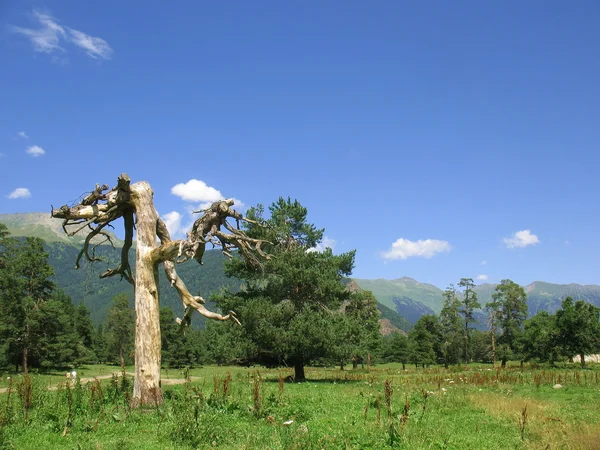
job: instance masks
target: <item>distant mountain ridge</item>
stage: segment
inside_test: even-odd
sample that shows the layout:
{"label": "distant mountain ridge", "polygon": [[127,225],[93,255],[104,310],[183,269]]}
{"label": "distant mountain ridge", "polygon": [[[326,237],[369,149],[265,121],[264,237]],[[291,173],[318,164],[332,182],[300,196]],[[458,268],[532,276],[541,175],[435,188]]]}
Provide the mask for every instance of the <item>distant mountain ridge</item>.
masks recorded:
{"label": "distant mountain ridge", "polygon": [[[55,270],[55,282],[77,303],[83,302],[91,311],[92,318],[95,323],[104,322],[113,297],[122,292],[128,293],[133,299],[133,289],[131,285],[118,277],[99,279],[100,273],[119,264],[120,252],[107,245],[100,245],[95,254],[103,260],[93,264],[83,261],[80,270],[74,270],[75,260],[85,238],[85,233],[70,237],[65,234],[60,220],[51,218],[47,213],[21,213],[19,214],[0,214],[0,223],[4,223],[13,237],[38,237],[44,240],[49,254],[49,262]],[[243,281],[233,278],[229,278],[224,275],[223,265],[226,258],[219,250],[210,250],[205,253],[201,267],[193,259],[177,266],[178,273],[185,282],[192,293],[203,296],[209,302],[208,307],[214,310],[215,306],[210,301],[210,295],[224,288],[234,292],[240,289]],[[388,334],[395,331],[408,331],[412,327],[411,323],[395,311],[379,303],[378,307],[382,334]],[[159,270],[161,305],[170,307],[179,317],[183,310],[182,303],[174,289],[170,287],[162,270]],[[202,328],[206,320],[198,314],[193,314],[193,323]],[[349,279],[345,280],[351,290],[360,290],[358,286]],[[115,247],[122,247],[123,242],[115,237],[114,242]],[[130,262],[135,261],[134,248],[130,252]]]}
{"label": "distant mountain ridge", "polygon": [[[6,225],[13,236],[35,236],[46,240],[51,262],[57,272],[56,279],[59,286],[63,287],[76,303],[83,301],[92,311],[92,316],[96,322],[103,320],[113,295],[122,291],[132,292],[131,285],[117,280],[98,280],[98,274],[108,266],[117,264],[118,252],[106,246],[99,247],[98,254],[106,257],[108,262],[91,265],[85,265],[78,271],[72,270],[76,255],[86,234],[70,237],[65,234],[60,220],[51,218],[49,213],[20,213],[16,214],[0,214],[0,222]],[[440,314],[443,301],[443,290],[433,285],[419,282],[409,277],[401,277],[394,280],[349,278],[346,282],[353,282],[358,288],[372,291],[378,301],[382,327],[392,331],[398,329],[409,331],[412,325],[424,314]],[[529,316],[534,315],[543,309],[552,313],[559,309],[564,298],[570,296],[577,300],[581,299],[600,307],[600,285],[556,284],[540,281],[536,281],[524,287],[528,296]],[[207,253],[204,266],[200,267],[192,261],[179,266],[178,270],[192,291],[205,297],[223,287],[235,290],[241,286],[241,281],[225,277],[223,273],[223,256],[217,251]],[[161,296],[164,303],[180,315],[181,303],[175,292],[167,284],[161,270]],[[485,283],[475,287],[482,307],[490,300],[496,284]],[[481,310],[478,314],[481,326],[485,326],[485,314]],[[113,240],[116,247],[122,246],[122,241],[115,236]]]}
{"label": "distant mountain ridge", "polygon": [[[394,310],[413,323],[423,314],[440,314],[443,302],[443,290],[430,284],[420,283],[409,277],[404,277],[395,280],[375,279],[353,279],[361,288],[371,290],[379,302]],[[561,307],[562,300],[569,296],[576,300],[583,300],[600,307],[600,285],[556,284],[540,281],[536,281],[524,287],[528,300],[528,314],[532,316],[543,310],[553,313]],[[490,300],[497,284],[484,283],[475,287],[479,302],[484,307]],[[483,317],[483,312],[479,312],[479,317]]]}
{"label": "distant mountain ridge", "polygon": [[[0,222],[6,225],[11,235],[15,237],[38,237],[49,243],[58,242],[76,245],[83,243],[87,234],[83,230],[79,233],[73,236],[68,236],[64,231],[62,227],[62,220],[50,217],[50,213],[43,213],[36,212],[32,213],[0,214]],[[105,229],[106,233],[110,235],[115,247],[123,247],[123,241],[110,231]],[[90,242],[95,243],[104,240],[103,236],[97,236]],[[69,227],[70,232],[75,231],[77,227]]]}

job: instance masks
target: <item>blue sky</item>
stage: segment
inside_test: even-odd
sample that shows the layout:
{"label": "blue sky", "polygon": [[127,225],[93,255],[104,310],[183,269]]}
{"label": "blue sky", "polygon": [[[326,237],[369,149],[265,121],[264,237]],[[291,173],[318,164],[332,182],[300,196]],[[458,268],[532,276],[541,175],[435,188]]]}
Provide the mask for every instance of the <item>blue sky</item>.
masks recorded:
{"label": "blue sky", "polygon": [[308,207],[310,220],[326,230],[327,242],[338,252],[357,249],[355,277],[395,279],[405,275],[443,287],[466,276],[494,283],[506,277],[524,285],[536,280],[564,283],[600,284],[599,192],[600,94],[600,4],[595,1],[416,2],[301,1],[159,2],[90,2],[7,0],[0,4],[0,154],[0,213],[44,211],[69,202],[98,183],[114,185],[119,174],[127,171],[133,180],[147,180],[154,188],[157,208],[177,233],[191,222],[190,209],[222,196],[238,198],[244,205],[269,204],[279,196],[292,196]]}

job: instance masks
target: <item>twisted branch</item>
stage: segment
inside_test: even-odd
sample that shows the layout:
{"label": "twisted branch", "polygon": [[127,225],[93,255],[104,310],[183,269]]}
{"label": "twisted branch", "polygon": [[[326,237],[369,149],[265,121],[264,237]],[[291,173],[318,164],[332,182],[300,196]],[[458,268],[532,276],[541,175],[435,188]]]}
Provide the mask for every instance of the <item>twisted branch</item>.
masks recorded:
{"label": "twisted branch", "polygon": [[[261,245],[268,241],[250,238],[240,227],[240,221],[257,224],[231,208],[234,203],[233,198],[215,202],[195,221],[185,240],[172,241],[166,225],[156,212],[156,234],[162,244],[154,249],[148,254],[154,264],[163,263],[166,275],[172,287],[176,289],[183,303],[184,314],[182,319],[176,319],[182,328],[189,324],[194,309],[207,318],[217,320],[232,320],[240,324],[233,311],[225,315],[210,311],[204,306],[205,300],[200,296],[193,296],[175,271],[175,263],[181,263],[192,258],[201,264],[207,243],[220,247],[225,255],[232,258],[232,250],[237,249],[249,265],[257,270],[263,268],[260,258],[269,259],[270,256],[261,250]],[[51,217],[63,219],[63,230],[71,237],[87,227],[91,230],[86,237],[83,246],[76,259],[76,269],[84,256],[89,262],[98,261],[94,251],[98,244],[93,247],[91,256],[89,246],[94,237],[101,235],[112,244],[111,237],[102,229],[123,216],[125,228],[125,239],[121,254],[121,260],[118,267],[106,271],[99,276],[103,278],[119,275],[133,285],[134,278],[129,261],[129,251],[133,245],[134,218],[135,209],[131,202],[130,180],[127,174],[122,174],[118,179],[117,186],[109,190],[107,185],[96,185],[95,189],[83,198],[79,204],[72,206],[65,205],[57,209],[52,208]],[[231,225],[227,219],[235,219],[237,227]],[[67,227],[78,227],[73,231],[69,231]]]}

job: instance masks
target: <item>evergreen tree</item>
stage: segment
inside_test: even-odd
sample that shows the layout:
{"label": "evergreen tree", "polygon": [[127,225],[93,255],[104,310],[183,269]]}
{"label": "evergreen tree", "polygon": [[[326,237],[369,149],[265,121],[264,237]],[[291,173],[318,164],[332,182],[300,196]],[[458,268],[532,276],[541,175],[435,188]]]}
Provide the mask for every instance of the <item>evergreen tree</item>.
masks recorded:
{"label": "evergreen tree", "polygon": [[474,290],[475,285],[472,278],[462,278],[458,284],[458,285],[464,289],[462,293],[462,303],[460,311],[463,317],[464,323],[463,346],[463,359],[466,365],[471,358],[469,352],[470,348],[470,330],[469,325],[477,321],[474,319],[474,310],[482,307],[478,301],[477,294]]}
{"label": "evergreen tree", "polygon": [[[382,344],[382,337],[380,332],[379,315],[377,307],[377,300],[371,291],[359,291],[351,294],[348,304],[345,306],[344,311],[349,332],[346,338],[346,342],[351,343],[352,347],[351,354],[354,368],[358,362],[363,362],[367,360],[369,364],[373,355],[380,351]],[[334,326],[334,333],[338,328]]]}
{"label": "evergreen tree", "polygon": [[34,358],[39,361],[42,346],[44,345],[45,321],[46,316],[40,308],[51,297],[54,286],[50,278],[55,273],[47,261],[48,255],[43,248],[43,241],[38,238],[27,237],[23,243],[17,247],[10,262],[7,272],[6,288],[3,298],[5,308],[3,321],[8,345],[8,358],[18,367],[19,358],[24,373],[28,373],[30,359]]}
{"label": "evergreen tree", "polygon": [[443,358],[443,354],[441,346],[442,336],[440,327],[437,316],[433,315],[422,315],[411,330],[408,336],[411,342],[412,352],[412,361],[418,368],[418,365],[425,367],[435,363]]}
{"label": "evergreen tree", "polygon": [[179,326],[175,320],[175,315],[171,309],[167,307],[163,307],[160,311],[162,366],[173,368],[192,367],[197,361],[195,352],[190,342],[189,338],[191,334],[186,332],[185,334],[179,332]]}
{"label": "evergreen tree", "polygon": [[450,364],[457,364],[459,360],[463,343],[463,324],[459,314],[460,302],[456,294],[456,290],[452,284],[443,292],[444,301],[440,316],[440,326],[442,338],[442,350],[444,365],[447,369]]}
{"label": "evergreen tree", "polygon": [[328,327],[332,325],[333,314],[350,295],[341,282],[343,275],[349,275],[353,268],[355,251],[335,256],[330,248],[320,251],[312,251],[323,238],[323,230],[307,222],[307,210],[297,201],[281,198],[269,207],[270,218],[263,218],[264,208],[260,205],[249,210],[247,216],[252,221],[246,224],[246,232],[250,237],[265,240],[264,250],[272,255],[260,271],[236,257],[226,264],[226,274],[246,280],[247,288],[238,294],[225,294],[218,297],[217,302],[222,310],[235,310],[242,324],[244,336],[252,345],[245,345],[246,357],[254,361],[274,365],[292,365],[295,369],[295,380],[300,381],[305,379],[304,367],[312,361],[326,356],[331,350]]}
{"label": "evergreen tree", "polygon": [[493,350],[493,360],[495,360],[497,355],[502,360],[502,367],[506,367],[506,363],[509,358],[519,354],[520,348],[520,337],[522,330],[523,323],[527,316],[527,297],[523,288],[509,279],[505,279],[496,287],[492,297],[492,301],[487,303],[486,306],[490,313],[490,321],[493,337],[495,337],[496,332],[500,332]]}
{"label": "evergreen tree", "polygon": [[92,340],[92,347],[96,362],[103,363],[107,363],[110,359],[109,338],[110,340],[109,334],[106,330],[106,324],[100,323],[94,330]]}
{"label": "evergreen tree", "polygon": [[10,236],[7,228],[4,224],[0,223],[0,310],[2,314],[0,322],[0,367],[7,369],[11,365],[18,369],[20,358],[20,336],[23,325],[23,313],[20,299],[21,293],[15,266],[17,251],[17,243],[15,239]]}
{"label": "evergreen tree", "polygon": [[412,360],[413,350],[411,346],[411,342],[407,336],[398,332],[394,332],[383,338],[383,359],[387,362],[401,362],[403,370],[405,370],[405,366]]}
{"label": "evergreen tree", "polygon": [[128,295],[123,293],[114,297],[108,313],[107,330],[109,334],[108,345],[110,358],[114,362],[118,362],[122,367],[131,362],[130,354],[133,347],[133,334],[135,323],[135,319]]}

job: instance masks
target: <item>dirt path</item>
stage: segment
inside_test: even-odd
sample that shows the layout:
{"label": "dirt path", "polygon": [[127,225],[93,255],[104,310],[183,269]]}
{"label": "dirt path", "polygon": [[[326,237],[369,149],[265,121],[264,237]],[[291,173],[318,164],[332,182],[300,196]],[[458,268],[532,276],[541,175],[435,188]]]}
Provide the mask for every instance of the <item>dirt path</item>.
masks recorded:
{"label": "dirt path", "polygon": [[[161,385],[172,385],[183,384],[187,381],[182,378],[165,378],[161,379]],[[109,379],[113,377],[113,373],[108,375],[103,375],[95,377],[84,377],[80,378],[81,383],[83,384],[94,381],[96,379],[98,380]],[[47,389],[53,391],[58,389],[58,385],[54,386],[49,386]],[[0,394],[5,393],[9,388],[0,388]],[[133,377],[135,373],[126,372],[126,374]],[[199,379],[201,377],[191,377],[191,380]],[[118,375],[120,376],[120,372]]]}

